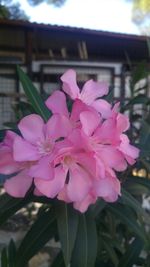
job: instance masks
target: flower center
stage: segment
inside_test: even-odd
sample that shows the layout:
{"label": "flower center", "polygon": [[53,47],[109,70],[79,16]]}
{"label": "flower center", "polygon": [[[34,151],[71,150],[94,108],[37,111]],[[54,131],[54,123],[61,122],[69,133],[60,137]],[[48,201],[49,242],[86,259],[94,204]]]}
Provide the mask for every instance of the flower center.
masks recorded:
{"label": "flower center", "polygon": [[53,145],[49,140],[45,140],[47,141],[38,141],[37,146],[38,146],[38,150],[41,155],[46,155],[50,153],[52,151]]}
{"label": "flower center", "polygon": [[68,155],[64,157],[63,161],[65,165],[67,165],[68,168],[73,162],[73,158],[69,155]]}

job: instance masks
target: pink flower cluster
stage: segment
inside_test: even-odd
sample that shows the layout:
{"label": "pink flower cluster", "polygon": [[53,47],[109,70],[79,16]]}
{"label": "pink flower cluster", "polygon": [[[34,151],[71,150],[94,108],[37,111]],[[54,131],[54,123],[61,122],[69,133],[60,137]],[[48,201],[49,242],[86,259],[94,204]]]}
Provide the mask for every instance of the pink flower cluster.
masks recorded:
{"label": "pink flower cluster", "polygon": [[[128,138],[125,134],[129,127],[129,119],[118,111],[119,103],[112,106],[106,101],[98,98],[108,94],[108,88],[106,84],[101,82],[87,81],[84,85],[81,92],[76,82],[76,75],[75,71],[70,69],[63,74],[61,78],[63,91],[56,91],[46,100],[46,106],[51,110],[53,114],[46,124],[38,114],[32,114],[25,117],[19,122],[18,126],[21,136],[11,131],[7,131],[4,141],[0,145],[0,174],[14,174],[10,179],[5,180],[4,186],[7,193],[14,197],[24,197],[31,186],[34,185],[34,194],[39,195],[43,195],[49,198],[57,198],[68,203],[73,203],[74,208],[81,212],[85,212],[90,204],[95,203],[98,198],[102,198],[108,202],[115,202],[120,194],[120,182],[115,173],[126,170],[128,164],[133,165],[139,154],[139,150],[135,147],[131,145]],[[64,91],[73,101],[72,109],[69,113],[66,103],[66,97]]]}

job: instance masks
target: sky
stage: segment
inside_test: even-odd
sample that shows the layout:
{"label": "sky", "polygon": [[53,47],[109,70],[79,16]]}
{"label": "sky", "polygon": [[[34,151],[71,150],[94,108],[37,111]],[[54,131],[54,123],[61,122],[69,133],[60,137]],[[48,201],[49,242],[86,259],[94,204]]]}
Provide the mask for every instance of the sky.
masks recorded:
{"label": "sky", "polygon": [[99,30],[109,31],[123,33],[135,34],[139,34],[139,31],[136,25],[133,23],[131,18],[132,14],[132,1],[122,0],[66,0],[66,2],[63,6],[59,8],[52,5],[48,5],[44,3],[39,5],[35,7],[31,7],[27,2],[27,0],[21,0],[20,3],[22,7],[29,16],[31,21],[36,22],[50,24],[55,24],[59,25],[80,27]]}

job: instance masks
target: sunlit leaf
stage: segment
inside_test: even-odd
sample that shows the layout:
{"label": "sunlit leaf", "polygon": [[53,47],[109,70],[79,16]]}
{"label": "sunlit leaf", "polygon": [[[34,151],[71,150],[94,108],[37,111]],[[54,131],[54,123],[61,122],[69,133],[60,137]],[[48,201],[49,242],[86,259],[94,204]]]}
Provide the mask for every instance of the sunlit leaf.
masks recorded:
{"label": "sunlit leaf", "polygon": [[23,88],[28,99],[35,111],[37,113],[42,116],[42,117],[46,122],[49,118],[51,113],[50,112],[46,106],[45,106],[44,102],[39,94],[37,90],[31,81],[28,77],[21,69],[18,65],[17,67],[17,72],[19,76],[19,80],[21,81]]}

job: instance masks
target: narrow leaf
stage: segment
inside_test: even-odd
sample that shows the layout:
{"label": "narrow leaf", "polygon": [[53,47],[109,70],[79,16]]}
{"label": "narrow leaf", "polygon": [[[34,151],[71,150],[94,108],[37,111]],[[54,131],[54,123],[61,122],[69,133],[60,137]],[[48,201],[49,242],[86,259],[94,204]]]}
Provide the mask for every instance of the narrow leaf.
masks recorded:
{"label": "narrow leaf", "polygon": [[124,189],[122,189],[121,203],[124,203],[125,205],[129,205],[130,207],[134,209],[137,214],[143,216],[147,222],[150,222],[150,217],[145,211],[142,207],[140,202],[135,199],[131,194]]}
{"label": "narrow leaf", "polygon": [[77,232],[78,224],[78,213],[72,206],[60,201],[56,203],[55,204],[55,209],[57,221],[59,235],[65,262],[66,267],[68,267],[69,264],[71,259],[72,251],[73,250]]}
{"label": "narrow leaf", "polygon": [[31,81],[28,77],[21,69],[18,65],[17,67],[17,71],[19,78],[19,79],[21,82],[25,93],[27,97],[34,109],[36,113],[37,113],[46,121],[48,120],[51,114],[47,107],[45,106],[44,102],[39,94],[37,90]]}
{"label": "narrow leaf", "polygon": [[7,252],[6,248],[4,248],[1,253],[1,267],[8,267],[8,261],[7,256]]}
{"label": "narrow leaf", "polygon": [[97,252],[97,237],[96,226],[94,218],[90,215],[92,214],[88,212],[89,213],[83,214],[82,213],[79,217],[79,224],[78,229],[77,236],[73,253],[71,264],[72,262],[71,267],[94,267],[95,265],[96,258]]}
{"label": "narrow leaf", "polygon": [[127,109],[131,106],[137,104],[146,104],[146,105],[150,103],[150,99],[146,96],[143,94],[139,94],[139,95],[131,99],[122,109],[122,111],[126,110]]}
{"label": "narrow leaf", "polygon": [[129,177],[130,180],[133,180],[131,181],[137,184],[143,185],[144,186],[148,189],[150,190],[150,179],[137,177],[133,176],[135,177]]}
{"label": "narrow leaf", "polygon": [[2,194],[4,195],[0,196],[0,225],[1,225],[9,218],[15,213],[30,202],[32,198],[30,195],[22,199],[18,198],[14,198],[6,194]]}
{"label": "narrow leaf", "polygon": [[136,238],[131,244],[132,245],[129,245],[127,250],[121,259],[118,265],[118,267],[132,267],[134,263],[135,264],[136,264],[139,256],[143,247],[143,243],[140,239]]}
{"label": "narrow leaf", "polygon": [[65,267],[65,265],[63,255],[61,251],[60,251],[57,256],[56,256],[54,260],[50,266],[51,267]]}
{"label": "narrow leaf", "polygon": [[8,247],[8,255],[9,267],[15,267],[16,255],[16,247],[14,242],[12,238],[11,240]]}
{"label": "narrow leaf", "polygon": [[18,267],[22,266],[23,267],[51,238],[54,237],[55,233],[55,218],[54,213],[52,209],[51,209],[47,211],[43,211],[40,215],[40,216],[31,227],[22,241],[18,249],[17,254],[17,262],[16,266]]}
{"label": "narrow leaf", "polygon": [[111,244],[110,240],[105,238],[102,239],[102,240],[104,247],[107,252],[108,255],[112,261],[115,267],[116,266],[118,265],[118,258],[116,253],[114,249]]}
{"label": "narrow leaf", "polygon": [[118,204],[108,205],[108,209],[119,219],[122,223],[127,225],[133,232],[143,240],[146,241],[147,239],[147,238],[143,229],[141,226],[133,216],[129,216],[129,210],[123,205],[121,205],[117,203]]}

